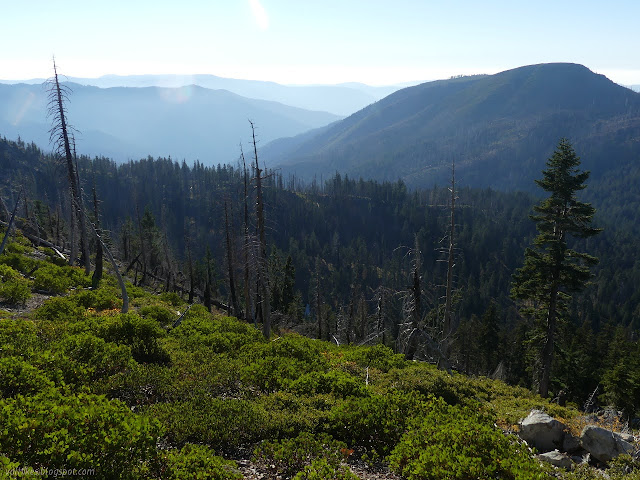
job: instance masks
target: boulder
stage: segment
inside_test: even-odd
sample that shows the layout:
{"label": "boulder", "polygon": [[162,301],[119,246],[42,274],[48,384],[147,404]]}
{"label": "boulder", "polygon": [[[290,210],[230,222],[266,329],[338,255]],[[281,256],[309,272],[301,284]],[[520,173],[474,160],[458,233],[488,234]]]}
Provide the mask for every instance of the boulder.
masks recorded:
{"label": "boulder", "polygon": [[541,454],[537,456],[540,460],[551,464],[557,467],[567,469],[565,470],[570,470],[573,465],[573,461],[566,454],[561,452],[556,449],[552,451]]}
{"label": "boulder", "polygon": [[562,446],[561,451],[569,453],[574,453],[579,452],[582,448],[579,438],[575,436],[570,433],[566,433],[562,441]]}
{"label": "boulder", "polygon": [[535,448],[540,452],[548,452],[562,447],[562,442],[564,435],[565,425],[540,410],[532,410],[528,416],[520,422],[520,427],[519,436],[531,446]]}
{"label": "boulder", "polygon": [[591,425],[584,428],[581,434],[581,443],[583,448],[590,453],[592,457],[601,462],[608,462],[619,455],[624,453],[633,454],[633,445],[623,439],[621,435],[603,428]]}

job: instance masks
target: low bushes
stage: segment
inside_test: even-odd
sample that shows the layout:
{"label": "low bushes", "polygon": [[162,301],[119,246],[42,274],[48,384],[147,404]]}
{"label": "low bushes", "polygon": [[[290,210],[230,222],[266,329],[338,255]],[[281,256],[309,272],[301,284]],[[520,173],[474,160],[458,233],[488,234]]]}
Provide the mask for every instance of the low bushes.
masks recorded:
{"label": "low bushes", "polygon": [[253,402],[239,399],[226,399],[206,397],[198,397],[186,401],[171,403],[157,403],[144,410],[148,415],[159,420],[167,433],[167,438],[173,445],[181,445],[188,442],[197,443],[205,443],[217,450],[225,449],[230,450],[246,445],[254,443],[264,438],[268,438],[267,433],[269,423],[269,414],[265,409]]}
{"label": "low bushes", "polygon": [[335,473],[348,454],[347,446],[342,442],[336,441],[328,434],[312,434],[308,432],[304,432],[293,438],[274,442],[268,441],[263,442],[254,450],[254,460],[266,467],[274,475],[284,475],[290,477],[310,467],[301,477],[296,476],[296,478],[337,478],[335,477],[326,477],[327,472]]}
{"label": "low bushes", "polygon": [[169,354],[166,351],[159,343],[158,339],[166,335],[165,331],[159,327],[157,323],[150,319],[144,319],[134,313],[128,313],[105,318],[101,323],[97,324],[96,334],[107,341],[130,346],[133,358],[140,363],[152,363],[165,364],[170,362]]}
{"label": "low bushes", "polygon": [[526,447],[504,434],[494,426],[493,419],[485,414],[478,408],[449,405],[441,399],[432,398],[422,409],[389,457],[391,468],[408,480],[438,480],[499,479],[527,480],[548,478],[537,461],[532,458]]}
{"label": "low bushes", "polygon": [[37,470],[43,467],[50,469],[94,469],[96,478],[128,478],[137,478],[137,471],[156,456],[156,444],[159,433],[159,425],[156,421],[133,413],[121,402],[108,400],[100,396],[83,394],[64,396],[53,390],[30,397],[19,395],[14,398],[0,400],[0,443],[3,455],[22,465],[27,465]]}
{"label": "low bushes", "polygon": [[238,470],[235,462],[226,460],[219,456],[216,456],[212,450],[202,445],[187,444],[182,449],[169,451],[164,458],[164,467],[161,473],[161,478],[165,480],[190,480],[194,479],[203,480],[241,480],[243,477]]}
{"label": "low bushes", "polygon": [[42,372],[39,369],[19,358],[13,357],[0,358],[0,396],[6,398],[18,395],[33,395],[37,393],[45,391],[54,386],[53,382]]}
{"label": "low bushes", "polygon": [[203,307],[195,304],[189,311],[179,326],[171,331],[171,336],[179,342],[180,347],[188,351],[194,352],[206,350],[211,353],[226,353],[232,356],[237,356],[243,346],[263,342],[262,334],[251,325],[230,317],[218,317],[212,318],[209,312]]}
{"label": "low bushes", "polygon": [[55,297],[47,300],[34,312],[34,317],[39,320],[45,320],[58,323],[71,322],[75,322],[81,320],[85,317],[85,308],[79,306],[75,299],[71,297]]}
{"label": "low bushes", "polygon": [[91,279],[78,267],[70,267],[68,266],[62,267],[53,264],[41,262],[34,274],[34,289],[46,291],[53,294],[61,294],[65,293],[72,287],[89,287],[91,284]]}
{"label": "low bushes", "polygon": [[17,271],[8,265],[0,264],[0,298],[2,298],[6,301],[13,304],[21,303],[24,304],[31,296],[31,282],[25,278]]}
{"label": "low bushes", "polygon": [[345,442],[349,445],[359,445],[372,454],[373,458],[386,456],[395,446],[405,432],[409,419],[419,413],[425,404],[425,397],[415,392],[404,392],[390,391],[384,394],[378,394],[362,398],[349,398],[335,407],[330,413],[327,430],[336,438]]}

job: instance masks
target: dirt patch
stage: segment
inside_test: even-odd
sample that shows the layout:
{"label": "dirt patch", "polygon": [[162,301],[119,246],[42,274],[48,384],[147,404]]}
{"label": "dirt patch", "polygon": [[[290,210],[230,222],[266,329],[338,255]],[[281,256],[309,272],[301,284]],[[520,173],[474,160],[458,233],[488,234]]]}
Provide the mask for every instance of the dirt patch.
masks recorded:
{"label": "dirt patch", "polygon": [[40,306],[48,299],[52,296],[41,293],[32,293],[31,297],[23,304],[9,304],[5,302],[0,303],[0,310],[8,313],[10,317],[18,317],[27,315]]}

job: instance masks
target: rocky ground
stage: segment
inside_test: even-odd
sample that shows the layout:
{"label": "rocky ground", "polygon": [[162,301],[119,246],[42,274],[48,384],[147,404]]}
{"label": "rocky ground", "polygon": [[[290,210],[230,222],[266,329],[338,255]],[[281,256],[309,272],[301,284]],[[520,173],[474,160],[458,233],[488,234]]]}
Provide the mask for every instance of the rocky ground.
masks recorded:
{"label": "rocky ground", "polygon": [[[262,466],[255,463],[248,459],[235,460],[236,461],[245,480],[284,480],[285,477],[275,475],[270,471]],[[401,477],[390,472],[386,468],[381,468],[377,470],[368,468],[363,462],[354,462],[349,464],[350,470],[362,480],[401,480]]]}

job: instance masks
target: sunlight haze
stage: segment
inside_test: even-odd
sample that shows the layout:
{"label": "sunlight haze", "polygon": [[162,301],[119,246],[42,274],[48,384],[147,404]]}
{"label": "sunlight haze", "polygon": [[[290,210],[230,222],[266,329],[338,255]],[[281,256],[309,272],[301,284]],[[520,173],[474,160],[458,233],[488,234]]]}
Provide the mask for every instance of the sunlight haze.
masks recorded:
{"label": "sunlight haze", "polygon": [[356,82],[378,85],[445,78],[455,75],[490,73],[529,64],[553,62],[579,63],[622,84],[640,84],[640,67],[637,54],[640,38],[636,23],[640,13],[640,4],[632,0],[603,3],[594,1],[535,2],[469,1],[444,2],[401,0],[395,2],[355,0],[347,2],[335,0],[296,2],[282,0],[204,1],[135,1],[90,2],[73,0],[60,4],[43,0],[23,2],[0,1],[5,22],[1,31],[0,79],[9,80],[50,77],[52,55],[56,57],[61,72],[69,76],[94,77],[109,74],[211,74],[224,77],[274,81],[285,84],[328,84]]}

